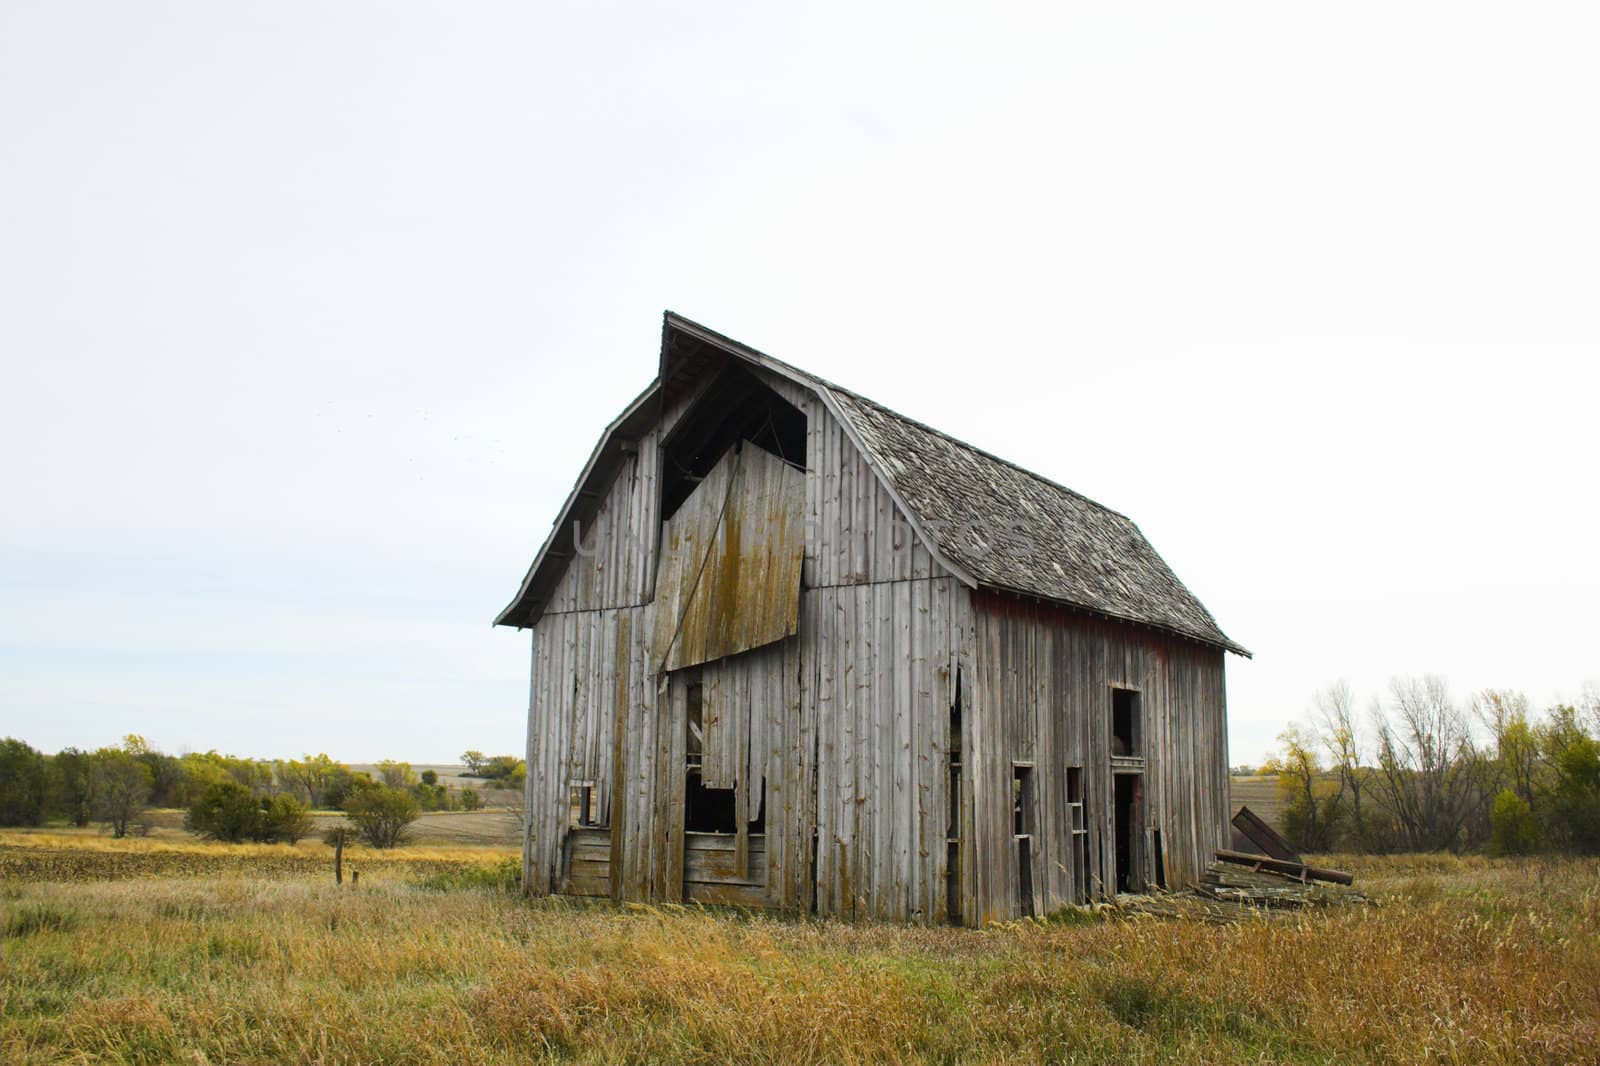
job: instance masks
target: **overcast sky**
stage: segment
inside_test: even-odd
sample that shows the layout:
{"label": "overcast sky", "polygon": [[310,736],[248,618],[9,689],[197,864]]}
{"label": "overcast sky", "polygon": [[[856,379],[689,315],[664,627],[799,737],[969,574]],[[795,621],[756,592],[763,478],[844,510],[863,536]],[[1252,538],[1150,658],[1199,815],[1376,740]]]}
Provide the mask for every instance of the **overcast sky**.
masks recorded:
{"label": "overcast sky", "polygon": [[1228,659],[1232,761],[1257,761],[1318,687],[1345,676],[1365,699],[1397,674],[1441,673],[1459,695],[1487,686],[1520,688],[1542,706],[1600,677],[1596,395],[1600,395],[1600,10],[1589,4],[700,5],[691,13],[616,4],[5,2],[0,17],[0,729],[49,750],[141,733],[163,749],[447,761],[464,749],[522,750],[529,637],[493,628],[602,428],[654,375],[661,310],[672,309],[1040,472],[1129,515],[1254,660]]}

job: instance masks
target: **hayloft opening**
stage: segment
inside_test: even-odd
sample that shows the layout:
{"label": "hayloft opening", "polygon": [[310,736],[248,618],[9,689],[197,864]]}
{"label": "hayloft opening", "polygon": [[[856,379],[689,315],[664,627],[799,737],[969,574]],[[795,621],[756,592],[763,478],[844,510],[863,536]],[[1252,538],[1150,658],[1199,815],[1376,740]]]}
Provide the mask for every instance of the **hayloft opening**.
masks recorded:
{"label": "hayloft opening", "polygon": [[806,464],[806,415],[741,366],[731,364],[718,374],[663,442],[661,521],[669,520],[728,450],[741,441],[750,443],[803,470]]}
{"label": "hayloft opening", "polygon": [[1141,754],[1141,742],[1139,714],[1139,694],[1136,690],[1116,688],[1112,690],[1112,754],[1116,756],[1137,756]]}

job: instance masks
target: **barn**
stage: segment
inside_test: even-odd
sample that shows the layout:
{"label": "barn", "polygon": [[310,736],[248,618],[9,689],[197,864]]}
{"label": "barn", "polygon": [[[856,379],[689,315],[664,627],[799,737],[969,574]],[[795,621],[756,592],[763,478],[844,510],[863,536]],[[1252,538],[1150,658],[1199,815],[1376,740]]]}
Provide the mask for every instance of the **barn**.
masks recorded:
{"label": "barn", "polygon": [[532,631],[523,879],[527,892],[725,904],[857,917],[976,924],[1195,878],[1228,836],[1225,654],[1243,654],[1124,514],[670,312],[664,318],[657,377],[604,431],[514,597],[495,622]]}

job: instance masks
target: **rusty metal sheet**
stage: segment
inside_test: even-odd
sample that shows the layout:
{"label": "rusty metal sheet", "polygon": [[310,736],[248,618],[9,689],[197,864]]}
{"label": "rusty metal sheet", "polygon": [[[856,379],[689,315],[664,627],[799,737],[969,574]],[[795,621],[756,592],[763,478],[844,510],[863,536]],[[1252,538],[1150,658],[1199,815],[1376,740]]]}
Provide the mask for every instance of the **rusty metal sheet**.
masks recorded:
{"label": "rusty metal sheet", "polygon": [[664,527],[651,654],[658,671],[671,671],[721,658],[779,641],[797,632],[801,565],[804,546],[804,473],[762,449],[747,444],[723,457]]}

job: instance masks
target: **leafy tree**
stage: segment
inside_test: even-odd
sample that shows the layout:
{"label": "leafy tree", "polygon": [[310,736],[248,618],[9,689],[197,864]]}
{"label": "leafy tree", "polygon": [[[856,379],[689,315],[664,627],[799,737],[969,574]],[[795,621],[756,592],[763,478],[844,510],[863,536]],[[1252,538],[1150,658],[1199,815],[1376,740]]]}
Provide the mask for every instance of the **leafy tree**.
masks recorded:
{"label": "leafy tree", "polygon": [[511,755],[498,755],[484,761],[477,775],[492,782],[499,788],[521,789],[525,780],[526,767],[524,762]]}
{"label": "leafy tree", "polygon": [[122,748],[103,748],[93,754],[90,775],[91,805],[95,817],[108,825],[116,838],[125,837],[130,826],[145,810],[152,788],[151,771],[135,754]]}
{"label": "leafy tree", "polygon": [[438,784],[438,777],[437,772],[431,769],[427,769],[421,773],[420,778],[422,784],[431,787]]}
{"label": "leafy tree", "polygon": [[270,791],[274,784],[273,766],[267,762],[220,754],[212,749],[204,753],[193,753],[183,756],[179,761],[187,780],[185,807],[191,805],[212,785],[224,780],[232,780],[254,794]]}
{"label": "leafy tree", "polygon": [[314,756],[307,754],[300,760],[280,761],[277,765],[277,773],[281,782],[297,791],[312,808],[329,805],[329,794],[337,790],[342,778],[347,778],[350,772],[346,766],[333,760],[323,752]]}
{"label": "leafy tree", "polygon": [[368,844],[376,848],[392,848],[402,841],[409,825],[421,814],[418,801],[410,792],[383,784],[373,783],[356,788],[345,802],[344,810]]}
{"label": "leafy tree", "polygon": [[460,790],[460,802],[463,809],[469,811],[474,811],[483,808],[483,799],[477,790],[468,787]]}
{"label": "leafy tree", "polygon": [[1277,761],[1278,786],[1286,801],[1284,820],[1285,835],[1299,848],[1308,851],[1325,851],[1332,841],[1340,810],[1341,795],[1324,786],[1321,763],[1316,750],[1319,738],[1311,731],[1297,724],[1291,724],[1279,737],[1284,752]]}
{"label": "leafy tree", "polygon": [[1508,789],[1501,792],[1495,799],[1491,812],[1490,852],[1497,855],[1526,855],[1538,850],[1541,834],[1538,822],[1528,801],[1516,792]]}
{"label": "leafy tree", "polygon": [[446,785],[421,782],[409,789],[417,799],[421,808],[428,811],[451,810],[455,809],[455,797]]}
{"label": "leafy tree", "polygon": [[1491,775],[1502,789],[1509,789],[1529,804],[1533,802],[1539,767],[1539,740],[1529,720],[1529,706],[1527,698],[1519,693],[1490,689],[1473,698],[1472,707],[1475,715],[1493,740],[1493,750],[1490,766]]}
{"label": "leafy tree", "polygon": [[359,782],[367,779],[365,775],[356,773],[343,764],[339,764],[331,776],[327,785],[320,798],[320,809],[343,809],[343,805]]}
{"label": "leafy tree", "polygon": [[409,763],[391,760],[384,760],[375,764],[375,768],[378,772],[383,783],[390,788],[399,789],[410,788],[418,783],[418,778]]}
{"label": "leafy tree", "polygon": [[483,752],[475,750],[468,750],[461,755],[461,759],[466,768],[464,776],[482,776],[482,771],[488,759]]}
{"label": "leafy tree", "polygon": [[51,808],[79,828],[88,825],[92,815],[91,782],[92,755],[69,746],[57,753],[51,761],[52,779]]}
{"label": "leafy tree", "polygon": [[188,779],[180,760],[172,756],[146,748],[140,751],[131,753],[149,770],[151,782],[151,793],[148,801],[150,806],[166,808],[185,805],[189,798]]}
{"label": "leafy tree", "polygon": [[0,825],[15,826],[37,826],[43,819],[48,798],[49,768],[45,756],[21,740],[9,737],[0,741]]}
{"label": "leafy tree", "polygon": [[[1550,828],[1558,843],[1567,850],[1585,854],[1600,854],[1600,743],[1580,731],[1564,732],[1557,730],[1556,735],[1562,739],[1561,747],[1551,752],[1551,761],[1557,778],[1548,801]],[[1568,711],[1572,708],[1558,708],[1557,713]]]}
{"label": "leafy tree", "polygon": [[232,843],[261,838],[262,833],[262,807],[256,796],[248,789],[234,780],[228,779],[211,784],[185,815],[185,827],[206,837]]}

